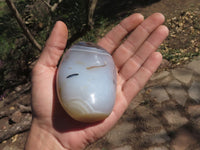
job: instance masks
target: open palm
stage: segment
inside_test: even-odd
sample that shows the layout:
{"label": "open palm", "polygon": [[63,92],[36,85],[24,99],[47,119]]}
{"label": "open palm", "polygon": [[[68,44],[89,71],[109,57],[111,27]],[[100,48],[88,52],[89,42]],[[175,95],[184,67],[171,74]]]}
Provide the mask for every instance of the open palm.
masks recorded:
{"label": "open palm", "polygon": [[[57,69],[57,65],[60,58],[63,53],[66,46],[68,33],[66,25],[62,22],[57,22],[52,32],[40,57],[33,70],[32,79],[32,96],[33,120],[31,130],[28,141],[26,145],[26,149],[36,149],[31,146],[33,146],[34,134],[34,130],[41,130],[39,136],[45,135],[51,138],[50,142],[54,142],[54,148],[47,145],[45,149],[83,149],[88,144],[103,136],[107,132],[108,132],[122,115],[135,95],[142,89],[150,77],[161,63],[162,57],[160,53],[155,51],[168,34],[168,29],[162,25],[164,21],[163,15],[156,13],[144,20],[142,15],[138,14],[134,14],[124,19],[121,23],[116,26],[103,38],[99,40],[98,44],[112,54],[118,72],[117,77],[117,90],[116,101],[112,112],[108,118],[101,122],[89,124],[79,122],[72,119],[62,108],[58,100],[56,93],[55,80]],[[38,149],[42,149],[42,145],[38,145]]]}

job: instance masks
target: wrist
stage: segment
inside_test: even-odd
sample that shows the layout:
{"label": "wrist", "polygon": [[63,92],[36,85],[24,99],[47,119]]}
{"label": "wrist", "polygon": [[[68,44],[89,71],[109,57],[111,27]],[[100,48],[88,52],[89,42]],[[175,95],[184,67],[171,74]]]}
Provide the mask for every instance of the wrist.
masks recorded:
{"label": "wrist", "polygon": [[29,135],[25,146],[25,150],[69,150],[65,148],[63,148],[63,147],[56,138],[52,134],[47,131],[43,129],[33,120]]}

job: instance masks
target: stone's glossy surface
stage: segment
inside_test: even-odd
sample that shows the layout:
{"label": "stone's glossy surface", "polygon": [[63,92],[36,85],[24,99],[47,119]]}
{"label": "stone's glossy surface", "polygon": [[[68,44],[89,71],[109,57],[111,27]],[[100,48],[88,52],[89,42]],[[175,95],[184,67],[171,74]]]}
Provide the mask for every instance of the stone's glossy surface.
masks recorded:
{"label": "stone's glossy surface", "polygon": [[71,47],[64,55],[59,66],[57,74],[57,89],[58,97],[63,107],[70,116],[76,120],[83,122],[93,122],[102,120],[106,118],[111,112],[115,102],[116,88],[116,72],[114,63],[111,55],[107,51],[100,47],[94,44],[86,42],[81,42]]}

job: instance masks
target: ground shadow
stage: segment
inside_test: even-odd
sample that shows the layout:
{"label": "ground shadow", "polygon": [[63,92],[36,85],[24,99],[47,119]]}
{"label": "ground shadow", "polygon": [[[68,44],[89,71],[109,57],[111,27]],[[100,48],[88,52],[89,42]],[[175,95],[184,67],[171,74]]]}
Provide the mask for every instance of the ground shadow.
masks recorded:
{"label": "ground shadow", "polygon": [[97,4],[97,7],[95,11],[95,15],[99,17],[100,16],[108,18],[112,20],[113,18],[114,20],[120,17],[123,17],[127,15],[129,11],[133,11],[135,8],[140,7],[144,7],[152,4],[156,2],[159,2],[160,0],[127,0],[122,1],[120,0],[111,0],[107,1],[103,0],[99,0]]}

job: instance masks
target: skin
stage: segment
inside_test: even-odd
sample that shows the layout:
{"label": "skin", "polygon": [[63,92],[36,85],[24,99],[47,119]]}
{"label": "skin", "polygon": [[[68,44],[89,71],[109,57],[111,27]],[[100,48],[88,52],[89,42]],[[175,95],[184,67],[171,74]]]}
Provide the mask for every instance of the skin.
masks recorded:
{"label": "skin", "polygon": [[155,13],[144,20],[144,17],[140,14],[134,14],[124,19],[101,39],[99,40],[98,44],[112,54],[117,70],[117,90],[116,101],[112,113],[104,120],[100,122],[90,124],[77,122],[68,116],[59,103],[56,93],[55,79],[57,70],[57,65],[60,58],[63,53],[66,46],[68,35],[68,31],[66,26],[63,22],[59,21],[56,23],[37,62],[32,71],[32,103],[33,115],[32,124],[25,148],[27,150],[37,149],[48,150],[77,150],[84,149],[89,144],[106,134],[117,122],[127,108],[131,101],[144,86],[151,76],[158,68],[162,60],[162,56],[159,52],[155,52],[159,46],[167,36],[169,31],[166,26],[162,25],[165,19],[163,15],[159,13]]}

